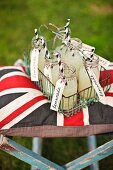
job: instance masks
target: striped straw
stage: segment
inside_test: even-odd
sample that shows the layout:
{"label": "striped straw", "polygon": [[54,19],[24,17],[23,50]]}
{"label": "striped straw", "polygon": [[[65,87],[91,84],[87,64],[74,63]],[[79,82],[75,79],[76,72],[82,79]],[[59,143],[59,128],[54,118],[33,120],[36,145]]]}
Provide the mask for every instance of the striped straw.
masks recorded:
{"label": "striped straw", "polygon": [[65,29],[67,27],[69,27],[70,21],[70,19],[67,19],[67,22],[65,26],[64,25]]}
{"label": "striped straw", "polygon": [[58,52],[54,53],[54,54],[56,57],[58,61],[59,67],[59,69],[61,73],[63,76],[62,75],[64,82],[65,80],[65,85],[67,85],[67,82],[65,78],[63,65],[61,61],[61,54]]}
{"label": "striped straw", "polygon": [[37,29],[33,30],[35,31],[35,36],[37,43],[38,41],[38,33]]}
{"label": "striped straw", "polygon": [[64,45],[64,44],[69,45],[71,41],[70,38],[70,32],[69,28],[68,28],[70,23],[70,19],[67,19],[67,22],[65,26],[64,27],[65,29],[64,34],[65,32],[65,37],[62,37],[62,45],[60,49],[61,51],[63,49]]}
{"label": "striped straw", "polygon": [[63,66],[61,60],[61,54],[58,52],[57,52],[53,55],[55,55],[58,61],[59,67],[60,72],[64,75],[64,71]]}
{"label": "striped straw", "polygon": [[37,29],[34,29],[35,35],[36,36],[32,38],[32,47],[37,48],[39,48],[39,38]]}
{"label": "striped straw", "polygon": [[45,58],[51,59],[50,58],[50,54],[47,47],[46,43],[46,39],[45,41],[44,37],[42,37],[40,38],[41,42],[41,46],[42,45],[45,52]]}
{"label": "striped straw", "polygon": [[70,19],[67,19],[67,22],[65,26],[64,25],[65,31],[65,38],[67,41],[67,43],[70,43],[71,42],[70,37],[70,30],[69,29]]}
{"label": "striped straw", "polygon": [[68,44],[71,52],[72,50],[72,56],[74,57],[75,56],[73,48],[73,45],[71,44],[70,31],[69,29],[70,19],[67,19],[67,22],[65,26],[64,25],[65,31],[65,38],[67,42],[66,41],[67,46]]}
{"label": "striped straw", "polygon": [[94,57],[94,52],[90,52],[84,51],[83,54],[85,57],[86,61],[88,61],[92,62]]}

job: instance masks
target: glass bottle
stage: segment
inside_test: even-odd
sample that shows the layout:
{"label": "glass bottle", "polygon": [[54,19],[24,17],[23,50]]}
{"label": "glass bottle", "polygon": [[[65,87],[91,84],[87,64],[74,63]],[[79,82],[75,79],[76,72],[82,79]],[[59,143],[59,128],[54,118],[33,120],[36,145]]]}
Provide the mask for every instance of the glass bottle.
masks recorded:
{"label": "glass bottle", "polygon": [[44,73],[44,69],[45,61],[46,60],[45,57],[45,50],[42,48],[40,51],[39,55],[39,59],[38,63],[39,61],[38,66],[39,70],[43,73]]}
{"label": "glass bottle", "polygon": [[80,39],[76,38],[72,38],[71,40],[71,44],[70,47],[69,47],[65,45],[64,46],[61,50],[61,55],[62,61],[70,66],[70,65],[74,65],[72,66],[76,67],[76,76],[78,79],[78,75],[80,67],[83,63],[82,58],[79,52],[79,49],[82,48],[82,41]]}
{"label": "glass bottle", "polygon": [[39,55],[38,59],[39,57],[38,62],[38,68],[43,74],[44,72],[45,58],[45,51],[41,45],[41,44],[39,41],[38,43],[35,37],[33,37],[32,42],[32,48],[38,48],[40,50]]}
{"label": "glass bottle", "polygon": [[[70,66],[69,68],[69,66],[65,64],[64,67],[64,75],[67,82],[67,83],[64,88],[63,94],[64,96],[61,103],[61,107],[65,112],[65,110],[68,111],[74,108],[75,105],[77,101],[77,95],[75,95],[77,92],[77,83],[76,74],[76,70],[74,66]],[[60,76],[61,78],[61,73]]]}
{"label": "glass bottle", "polygon": [[43,88],[44,92],[48,95],[52,95],[53,93],[53,86],[55,86],[57,81],[59,77],[59,67],[58,63],[57,58],[53,57],[54,58],[48,59],[46,57],[44,67],[43,69],[45,69],[44,74],[44,75],[47,77],[43,79]]}
{"label": "glass bottle", "polygon": [[[78,92],[80,92],[80,96],[85,99],[90,98],[94,98],[96,97],[96,93],[93,87],[91,87],[92,85],[92,84],[87,71],[86,72],[86,67],[89,66],[91,67],[93,71],[96,76],[97,80],[99,80],[100,73],[99,68],[99,58],[94,55],[92,61],[92,62],[89,60],[83,59],[83,61],[84,65],[81,66],[79,72],[78,87]],[[90,86],[91,88],[89,88]]]}

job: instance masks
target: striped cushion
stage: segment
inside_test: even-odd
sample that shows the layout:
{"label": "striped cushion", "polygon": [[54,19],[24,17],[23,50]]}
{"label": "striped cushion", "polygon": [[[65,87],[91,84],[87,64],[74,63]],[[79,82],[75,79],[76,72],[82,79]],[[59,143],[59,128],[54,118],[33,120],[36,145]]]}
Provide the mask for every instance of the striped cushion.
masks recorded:
{"label": "striped cushion", "polygon": [[[106,98],[107,104],[105,105],[99,102],[98,102],[93,105],[89,107],[85,108],[76,114],[70,117],[66,117],[61,114],[55,112],[50,109],[50,104],[46,98],[38,88],[29,78],[25,73],[23,67],[17,67],[13,66],[11,67],[1,67],[0,70],[0,130],[0,134],[4,133],[7,135],[32,136],[50,137],[73,136],[85,136],[93,134],[104,133],[113,131],[113,76],[113,72],[112,70],[101,72],[101,78],[104,78],[108,73],[111,74],[110,83],[112,88],[106,94]],[[8,128],[11,131],[7,131]],[[57,126],[63,126],[62,127]]]}
{"label": "striped cushion", "polygon": [[[35,120],[33,116],[34,121],[36,121],[36,125],[42,123],[42,120],[45,124],[48,115],[50,110],[49,108],[49,104],[47,99],[38,88],[29,78],[25,73],[23,68],[22,67],[10,66],[12,67],[9,66],[5,67],[0,67],[0,129],[8,129],[17,124],[22,120],[31,114],[31,118],[35,112]],[[42,113],[41,109],[43,110],[44,106],[47,114],[44,117],[44,112],[43,114],[43,119],[41,118],[42,116],[40,116]],[[24,127],[28,122],[26,122],[26,121],[22,123]],[[30,125],[32,122],[31,120],[31,122],[29,121]],[[37,115],[39,116],[36,117],[36,114]],[[45,118],[45,122],[44,121]]]}

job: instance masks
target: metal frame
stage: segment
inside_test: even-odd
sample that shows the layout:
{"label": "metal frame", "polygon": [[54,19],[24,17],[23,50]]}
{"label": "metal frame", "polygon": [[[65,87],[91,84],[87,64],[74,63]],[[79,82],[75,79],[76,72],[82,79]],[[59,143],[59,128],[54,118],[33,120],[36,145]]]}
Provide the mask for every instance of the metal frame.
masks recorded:
{"label": "metal frame", "polygon": [[[42,151],[42,138],[34,137],[32,139],[32,151],[40,155],[41,155]],[[31,170],[38,170],[37,167],[31,166]]]}
{"label": "metal frame", "polygon": [[35,153],[19,144],[18,144],[9,138],[2,136],[1,135],[0,148],[0,149],[8,153],[25,162],[42,170],[73,170],[82,169],[92,164],[93,163],[103,159],[108,156],[112,154],[113,154],[113,140],[110,141],[88,153],[69,163],[63,166],[57,165],[59,164],[54,163],[43,157],[38,154]]}
{"label": "metal frame", "polygon": [[[96,136],[94,135],[90,136],[88,136],[87,139],[88,150],[91,151],[97,148],[97,143]],[[96,162],[91,165],[90,166],[90,170],[99,170],[99,162]]]}

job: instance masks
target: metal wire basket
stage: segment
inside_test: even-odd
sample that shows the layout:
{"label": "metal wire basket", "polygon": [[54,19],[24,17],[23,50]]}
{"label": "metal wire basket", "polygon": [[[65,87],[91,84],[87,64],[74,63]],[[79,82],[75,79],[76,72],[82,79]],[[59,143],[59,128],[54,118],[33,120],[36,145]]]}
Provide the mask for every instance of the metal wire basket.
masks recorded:
{"label": "metal wire basket", "polygon": [[[87,106],[91,105],[95,102],[99,100],[96,92],[93,87],[94,86],[91,86],[85,89],[80,92],[73,95],[67,96],[62,95],[62,98],[60,102],[59,111],[61,113],[68,117],[73,115],[80,111],[83,108]],[[39,81],[37,82],[36,83],[40,89],[46,96],[51,103],[55,87],[45,75],[39,70]],[[100,81],[100,85],[103,87],[104,92],[107,92],[109,90],[110,86],[109,84],[110,76],[108,73],[105,78]],[[67,105],[66,109],[64,109],[65,104]],[[73,107],[70,108],[70,102]],[[92,94],[93,92],[93,96],[92,98]],[[103,69],[104,68],[100,69],[103,70]]]}

